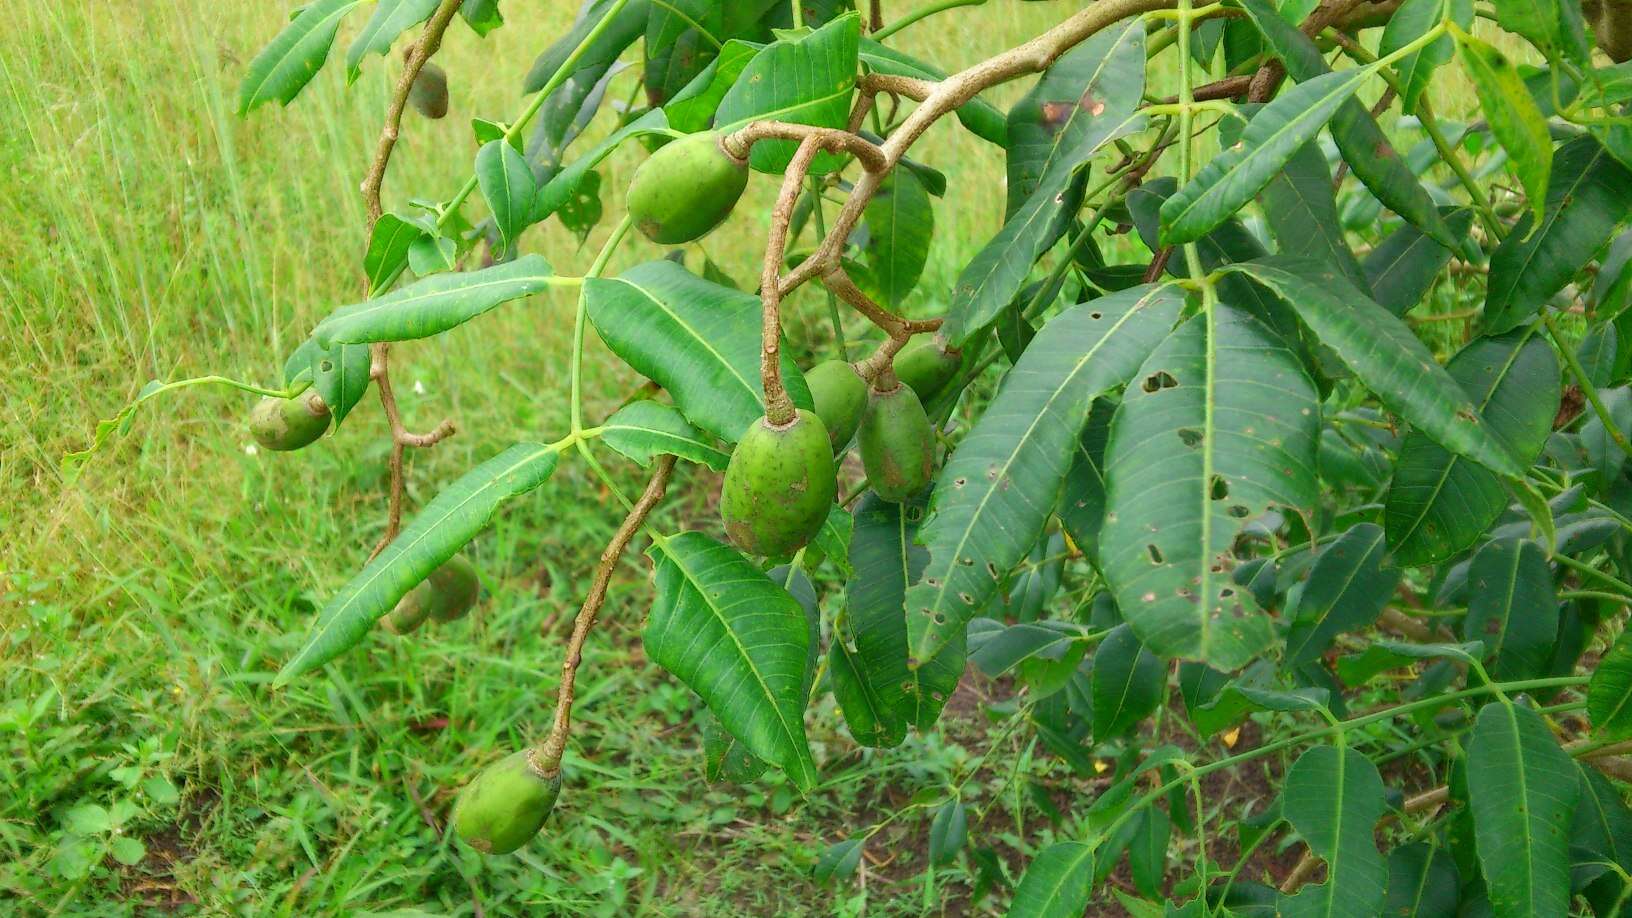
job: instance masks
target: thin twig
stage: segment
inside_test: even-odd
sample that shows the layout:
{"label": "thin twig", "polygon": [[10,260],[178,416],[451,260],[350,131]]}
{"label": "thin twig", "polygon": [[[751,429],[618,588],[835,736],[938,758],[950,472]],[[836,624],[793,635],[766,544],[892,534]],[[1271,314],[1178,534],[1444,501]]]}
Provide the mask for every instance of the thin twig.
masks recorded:
{"label": "thin twig", "polygon": [[535,771],[552,778],[559,770],[570,728],[571,708],[573,703],[576,671],[581,662],[583,645],[605,601],[611,577],[623,553],[654,507],[664,496],[675,462],[673,455],[664,455],[657,458],[654,470],[643,493],[630,510],[601,555],[594,573],[592,585],[575,620],[562,665],[562,674],[552,726],[544,741],[529,754],[530,762]]}
{"label": "thin twig", "polygon": [[389,463],[391,477],[388,501],[388,517],[386,530],[370,555],[370,561],[392,542],[400,530],[404,489],[403,459],[406,446],[427,448],[452,435],[456,429],[451,419],[445,419],[427,434],[413,434],[407,430],[402,420],[389,377],[388,366],[389,343],[381,342],[373,345],[370,375],[378,391],[380,401],[391,431],[392,447]]}
{"label": "thin twig", "polygon": [[[365,237],[371,239],[374,227],[382,213],[380,191],[399,134],[402,115],[413,86],[426,63],[440,48],[443,35],[463,0],[442,0],[407,57],[403,72],[394,88],[372,162],[361,187],[367,213]],[[404,488],[403,458],[405,447],[427,448],[453,434],[456,430],[451,420],[445,419],[427,434],[411,434],[403,424],[389,379],[389,344],[383,342],[372,345],[370,373],[391,429],[392,447],[389,463],[391,477],[386,531],[369,556],[372,561],[400,532]],[[380,293],[365,281],[366,296]]]}

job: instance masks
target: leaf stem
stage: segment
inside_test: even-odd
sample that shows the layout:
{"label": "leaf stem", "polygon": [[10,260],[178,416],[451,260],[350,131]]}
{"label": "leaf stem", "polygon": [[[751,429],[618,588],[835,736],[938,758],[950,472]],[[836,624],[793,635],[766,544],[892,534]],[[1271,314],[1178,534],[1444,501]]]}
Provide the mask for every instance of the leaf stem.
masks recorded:
{"label": "leaf stem", "polygon": [[1113,835],[1122,822],[1194,775],[1198,777],[1311,741],[1322,739],[1374,722],[1464,699],[1492,693],[1524,692],[1528,690],[1583,685],[1589,680],[1589,676],[1559,676],[1501,683],[1493,682],[1390,707],[1280,739],[1253,749],[1198,766],[1138,798],[1094,837],[1090,843],[1095,845]]}
{"label": "leaf stem", "polygon": [[[583,354],[587,321],[587,303],[588,285],[583,283],[580,287],[575,314],[572,349],[570,361],[570,430],[577,434],[583,430],[582,394],[582,372]],[[601,249],[587,274],[585,279],[600,277],[611,257],[631,226],[634,218],[626,214],[613,230]]]}

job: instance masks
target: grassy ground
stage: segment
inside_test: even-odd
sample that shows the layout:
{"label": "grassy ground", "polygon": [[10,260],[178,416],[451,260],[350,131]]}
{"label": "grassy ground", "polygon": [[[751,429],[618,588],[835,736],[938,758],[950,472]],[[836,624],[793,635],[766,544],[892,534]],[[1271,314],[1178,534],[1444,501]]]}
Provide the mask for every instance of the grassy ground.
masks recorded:
{"label": "grassy ground", "polygon": [[[967,713],[941,734],[882,755],[885,778],[860,779],[859,758],[830,705],[812,714],[811,730],[831,783],[805,804],[775,780],[745,788],[704,786],[689,693],[640,657],[638,631],[647,600],[644,563],[626,563],[585,666],[568,786],[545,841],[516,857],[485,862],[442,842],[434,830],[452,789],[482,763],[537,734],[547,720],[565,630],[596,552],[615,524],[601,489],[570,461],[544,489],[508,510],[472,549],[491,597],[476,617],[415,641],[371,640],[320,677],[273,694],[269,674],[292,653],[315,607],[358,567],[383,524],[384,424],[371,397],[337,436],[297,455],[254,455],[240,422],[251,399],[225,390],[194,389],[155,403],[70,486],[56,466],[146,381],[217,372],[268,383],[316,319],[357,294],[362,204],[355,190],[378,128],[388,82],[377,58],[348,91],[334,62],[288,111],[264,109],[241,121],[231,111],[244,64],[277,29],[286,5],[170,2],[20,4],[0,42],[0,380],[0,788],[0,912],[119,915],[147,906],[218,913],[315,914],[419,908],[432,913],[747,914],[917,913],[939,888],[873,871],[868,886],[836,892],[807,882],[809,863],[850,825],[885,814],[983,748],[984,724]],[[411,461],[411,504],[518,438],[557,435],[566,428],[565,367],[571,301],[549,294],[429,344],[399,349],[398,394],[414,427],[455,417],[460,435]],[[452,116],[435,123],[410,117],[387,187],[387,205],[450,194],[471,166],[470,116],[506,118],[521,107],[516,89],[534,54],[569,21],[571,4],[513,4],[511,25],[482,40],[456,25],[442,58],[455,82]],[[1002,206],[995,153],[939,126],[919,154],[952,176],[927,288],[940,289],[996,223]],[[905,46],[953,63],[972,61],[1038,31],[1059,13],[1056,5],[1003,3],[960,18],[957,31],[908,37]],[[764,207],[748,206],[706,246],[733,275],[747,278],[764,234]],[[548,227],[526,241],[565,271],[581,272],[595,249]],[[615,406],[634,377],[598,359],[589,376],[592,418]],[[888,852],[902,878],[921,872],[924,824],[915,821]],[[700,497],[665,510],[669,525],[713,519]],[[820,322],[826,307],[813,297],[796,302],[793,325]],[[621,189],[635,157],[611,165],[605,187]],[[629,246],[621,265],[656,254]],[[936,883],[967,888],[957,868]]]}

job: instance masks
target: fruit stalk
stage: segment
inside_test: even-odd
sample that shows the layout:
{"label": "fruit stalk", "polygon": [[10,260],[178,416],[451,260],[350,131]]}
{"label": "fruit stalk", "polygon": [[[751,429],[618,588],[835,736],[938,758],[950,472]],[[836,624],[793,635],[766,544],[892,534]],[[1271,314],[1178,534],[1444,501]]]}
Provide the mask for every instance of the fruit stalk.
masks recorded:
{"label": "fruit stalk", "polygon": [[530,760],[543,776],[550,779],[557,775],[569,732],[576,672],[581,660],[582,648],[605,600],[611,577],[621,556],[652,510],[664,495],[676,460],[671,454],[656,458],[653,472],[645,489],[603,551],[595,570],[591,587],[575,619],[573,630],[566,649],[553,723],[547,736],[533,751]]}
{"label": "fruit stalk", "polygon": [[[794,406],[786,391],[780,372],[780,267],[784,252],[792,213],[811,163],[822,142],[822,135],[810,134],[803,138],[787,168],[772,215],[761,277],[762,318],[762,360],[761,373],[767,419],[772,425],[780,427],[792,423],[796,416]],[[727,151],[735,155],[735,151],[727,147]]]}

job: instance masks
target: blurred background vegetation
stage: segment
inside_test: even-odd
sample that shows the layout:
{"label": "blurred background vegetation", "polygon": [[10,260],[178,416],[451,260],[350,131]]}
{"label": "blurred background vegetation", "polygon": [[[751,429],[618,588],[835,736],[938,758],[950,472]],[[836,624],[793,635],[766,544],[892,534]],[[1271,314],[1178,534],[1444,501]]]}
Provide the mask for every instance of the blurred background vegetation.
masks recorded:
{"label": "blurred background vegetation", "polygon": [[[975,697],[953,704],[939,731],[882,754],[857,750],[828,700],[811,715],[811,736],[829,782],[806,802],[773,775],[746,788],[704,785],[691,694],[642,658],[638,635],[648,599],[644,558],[627,558],[583,672],[566,792],[542,840],[515,857],[484,860],[443,842],[433,828],[453,789],[481,764],[539,733],[548,722],[563,639],[597,553],[617,522],[606,493],[572,460],[545,487],[508,508],[472,548],[489,596],[474,617],[411,640],[371,639],[326,672],[276,694],[267,685],[319,604],[360,565],[383,527],[387,428],[371,394],[338,434],[299,454],[257,455],[241,422],[253,399],[222,388],[194,388],[154,402],[70,485],[57,465],[147,382],[214,373],[274,384],[287,354],[333,306],[357,299],[364,213],[359,188],[398,62],[373,58],[352,88],[333,61],[290,107],[235,117],[232,99],[246,63],[279,28],[289,4],[145,0],[139,3],[18,3],[0,46],[0,344],[0,788],[0,911],[125,914],[142,906],[241,914],[307,914],[418,909],[433,913],[906,914],[994,910],[963,865],[923,878],[928,813],[892,827],[855,884],[835,890],[808,881],[809,867],[825,846],[976,762],[990,733]],[[467,468],[521,438],[554,438],[567,429],[566,368],[573,294],[560,290],[507,307],[435,341],[397,347],[393,378],[411,428],[453,417],[459,435],[410,457],[410,509]],[[568,27],[576,4],[509,3],[507,26],[482,39],[456,22],[438,59],[451,76],[453,109],[441,122],[408,115],[384,194],[387,208],[452,193],[472,168],[471,117],[508,120],[521,108],[520,83],[536,53]],[[945,120],[913,152],[950,178],[918,307],[929,309],[1002,219],[1002,156]],[[891,42],[953,70],[1037,34],[1077,4],[997,1],[917,25]],[[760,176],[728,225],[701,242],[709,257],[739,281],[756,277],[775,183]],[[1021,846],[1048,840],[1048,821],[998,801],[1008,773],[991,774],[975,827],[1017,868]],[[609,227],[582,242],[551,221],[523,240],[564,272],[582,273]],[[694,469],[672,489],[664,524],[714,526],[713,479]],[[638,381],[595,345],[586,416],[605,416]],[[825,301],[807,289],[791,302],[793,337],[819,346],[827,338]],[[639,155],[632,145],[603,166],[603,199],[612,213]],[[613,270],[662,254],[641,240],[622,249]],[[614,83],[613,97],[630,94],[638,69]],[[612,127],[604,112],[581,146]],[[1024,85],[991,94],[1004,108]],[[336,48],[364,19],[353,15]]]}

